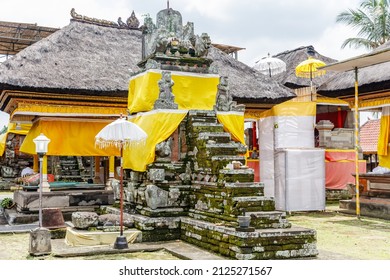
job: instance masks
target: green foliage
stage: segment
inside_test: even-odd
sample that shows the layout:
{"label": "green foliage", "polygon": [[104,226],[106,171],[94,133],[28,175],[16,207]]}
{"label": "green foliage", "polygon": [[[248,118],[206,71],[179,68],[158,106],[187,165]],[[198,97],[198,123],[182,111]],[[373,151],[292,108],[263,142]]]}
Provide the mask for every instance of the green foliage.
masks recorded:
{"label": "green foliage", "polygon": [[10,208],[13,204],[13,200],[10,198],[4,198],[1,202],[1,207],[6,208]]}
{"label": "green foliage", "polygon": [[390,6],[388,0],[366,0],[361,2],[360,6],[357,10],[352,9],[342,12],[337,16],[336,21],[340,22],[357,29],[358,33],[356,38],[349,38],[344,41],[341,47],[344,48],[347,46],[357,48],[363,47],[369,50],[373,49],[383,44],[390,39]]}

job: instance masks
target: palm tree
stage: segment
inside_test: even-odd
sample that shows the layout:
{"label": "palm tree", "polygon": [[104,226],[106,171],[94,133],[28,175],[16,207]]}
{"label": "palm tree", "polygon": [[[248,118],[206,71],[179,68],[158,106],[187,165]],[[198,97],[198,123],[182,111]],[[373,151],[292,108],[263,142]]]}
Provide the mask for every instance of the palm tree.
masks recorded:
{"label": "palm tree", "polygon": [[337,16],[336,21],[344,23],[357,29],[359,38],[349,38],[344,41],[341,48],[344,48],[348,45],[355,48],[364,47],[369,50],[373,49],[381,45],[390,39],[390,9],[389,0],[367,0],[360,3],[360,8],[356,10],[350,9],[341,13]]}

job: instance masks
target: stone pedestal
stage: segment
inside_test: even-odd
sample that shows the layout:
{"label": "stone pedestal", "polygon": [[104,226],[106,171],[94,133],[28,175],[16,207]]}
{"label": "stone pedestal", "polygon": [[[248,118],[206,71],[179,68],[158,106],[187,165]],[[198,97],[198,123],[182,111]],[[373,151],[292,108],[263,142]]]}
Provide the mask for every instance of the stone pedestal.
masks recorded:
{"label": "stone pedestal", "polygon": [[334,124],[328,120],[320,120],[316,125],[316,129],[318,130],[319,134],[319,147],[327,147],[327,141],[328,143],[331,139],[331,132],[334,127]]}
{"label": "stone pedestal", "polygon": [[29,254],[35,256],[46,255],[51,253],[51,234],[49,230],[45,228],[37,228],[30,232],[29,249]]}
{"label": "stone pedestal", "polygon": [[49,229],[53,229],[64,228],[66,227],[65,223],[61,209],[57,208],[49,208],[45,209],[42,209],[42,226]]}

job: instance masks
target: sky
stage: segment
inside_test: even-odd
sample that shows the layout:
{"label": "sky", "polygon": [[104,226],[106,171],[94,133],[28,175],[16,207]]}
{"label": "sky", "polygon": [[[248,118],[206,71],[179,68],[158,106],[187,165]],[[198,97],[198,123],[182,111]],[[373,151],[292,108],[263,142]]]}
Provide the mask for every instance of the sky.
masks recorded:
{"label": "sky", "polygon": [[[195,27],[195,34],[208,33],[213,43],[226,44],[246,48],[238,53],[239,60],[252,67],[256,61],[269,54],[274,55],[287,50],[292,50],[298,47],[312,45],[321,54],[339,60],[349,58],[369,51],[362,49],[357,50],[348,48],[341,49],[342,42],[347,38],[356,37],[356,31],[340,23],[336,23],[336,18],[339,13],[348,9],[357,9],[362,0],[220,0],[169,0],[170,7],[181,12],[183,19],[183,25],[187,22],[193,22]],[[120,16],[124,22],[131,14],[133,9],[142,25],[144,16],[148,14],[155,20],[157,12],[167,7],[167,0],[82,0],[0,0],[1,7],[0,14],[0,21],[7,21],[31,23],[49,27],[61,28],[69,24],[70,18],[70,11],[73,7],[78,14],[96,18],[116,21]]]}

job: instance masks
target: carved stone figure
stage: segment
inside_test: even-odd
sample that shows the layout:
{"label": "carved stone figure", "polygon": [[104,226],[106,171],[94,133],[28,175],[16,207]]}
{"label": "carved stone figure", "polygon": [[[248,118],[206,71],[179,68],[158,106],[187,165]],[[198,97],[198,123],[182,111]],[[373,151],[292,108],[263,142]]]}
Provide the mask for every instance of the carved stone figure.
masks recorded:
{"label": "carved stone figure", "polygon": [[200,36],[196,36],[195,49],[196,55],[200,57],[202,57],[207,56],[208,52],[209,47],[210,49],[211,44],[211,40],[208,34],[206,33],[201,33],[203,34],[199,37]]}
{"label": "carved stone figure", "polygon": [[122,28],[126,28],[127,26],[127,24],[123,22],[121,17],[119,17],[118,20],[118,25]]}
{"label": "carved stone figure", "polygon": [[194,36],[194,24],[190,22],[183,26],[181,13],[170,8],[160,11],[157,15],[156,24],[155,26],[150,16],[145,17],[144,23],[145,31],[145,43],[144,48],[145,50],[144,57],[148,57],[154,53],[167,56],[183,57],[196,56],[203,56],[207,55],[207,51],[211,43],[210,37],[205,32],[200,36]]}
{"label": "carved stone figure", "polygon": [[231,96],[229,90],[228,81],[228,77],[226,76],[221,76],[220,78],[220,82],[218,86],[218,90],[216,98],[216,104],[213,108],[217,111],[245,111],[245,105],[239,104],[236,103]]}
{"label": "carved stone figure", "polygon": [[171,153],[171,149],[172,139],[170,138],[165,141],[161,142],[156,145],[155,153],[157,158],[159,159],[168,158],[170,161]]}
{"label": "carved stone figure", "polygon": [[148,59],[146,64],[145,65],[145,69],[158,69],[160,68],[160,64],[155,60],[151,59]]}
{"label": "carved stone figure", "polygon": [[171,72],[167,71],[163,71],[161,80],[158,83],[160,92],[159,93],[159,98],[155,101],[154,108],[155,109],[178,109],[178,105],[174,102],[174,96],[172,93],[172,87],[174,83],[171,77]]}

